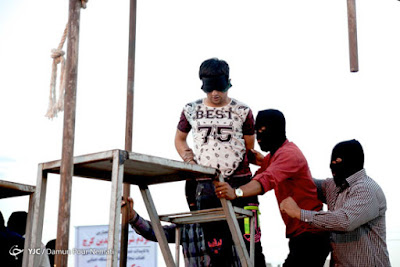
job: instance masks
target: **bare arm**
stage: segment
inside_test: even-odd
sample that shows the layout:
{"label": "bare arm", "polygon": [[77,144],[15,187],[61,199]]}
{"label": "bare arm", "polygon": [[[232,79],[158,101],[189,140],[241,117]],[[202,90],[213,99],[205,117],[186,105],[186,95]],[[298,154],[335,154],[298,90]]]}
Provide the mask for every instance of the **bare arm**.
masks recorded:
{"label": "bare arm", "polygon": [[[215,186],[215,190],[219,198],[224,198],[230,200],[232,200],[236,198],[235,190],[227,183],[225,182],[216,182],[218,181],[214,182]],[[243,197],[247,197],[259,195],[263,193],[263,190],[261,184],[257,181],[253,180],[248,183],[239,187],[243,192]]]}
{"label": "bare arm", "polygon": [[180,156],[185,162],[189,162],[193,164],[195,164],[193,151],[192,150],[188,145],[186,140],[187,140],[188,133],[183,132],[178,129],[177,129],[175,137],[175,147],[177,151]]}
{"label": "bare arm", "polygon": [[248,151],[254,149],[255,139],[255,135],[243,135],[244,141],[245,141],[246,151]]}

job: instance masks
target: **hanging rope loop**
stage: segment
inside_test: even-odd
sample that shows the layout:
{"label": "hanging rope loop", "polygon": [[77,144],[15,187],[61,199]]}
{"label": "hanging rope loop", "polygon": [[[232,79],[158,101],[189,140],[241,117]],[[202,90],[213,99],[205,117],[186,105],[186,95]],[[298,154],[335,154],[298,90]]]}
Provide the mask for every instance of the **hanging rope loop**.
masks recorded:
{"label": "hanging rope loop", "polygon": [[[51,79],[50,86],[49,104],[47,112],[45,116],[50,119],[57,117],[58,112],[63,111],[64,105],[65,83],[66,83],[65,78],[66,77],[65,72],[65,59],[64,57],[65,53],[62,49],[67,38],[68,34],[68,23],[67,23],[60,42],[57,48],[51,50],[51,58],[53,58]],[[58,96],[58,101],[57,98],[56,90],[57,68],[58,64],[62,65],[61,66],[60,75],[60,82]],[[81,0],[82,8],[86,8],[88,0]]]}
{"label": "hanging rope loop", "polygon": [[[67,24],[60,42],[58,48],[51,50],[51,58],[53,58],[51,79],[50,86],[49,104],[47,112],[45,116],[50,119],[56,117],[58,112],[63,111],[64,100],[65,86],[65,59],[64,57],[65,53],[62,49],[66,40],[68,33],[68,24]],[[57,69],[57,64],[61,64],[60,78],[59,93],[58,95],[59,97],[57,101],[56,89]]]}

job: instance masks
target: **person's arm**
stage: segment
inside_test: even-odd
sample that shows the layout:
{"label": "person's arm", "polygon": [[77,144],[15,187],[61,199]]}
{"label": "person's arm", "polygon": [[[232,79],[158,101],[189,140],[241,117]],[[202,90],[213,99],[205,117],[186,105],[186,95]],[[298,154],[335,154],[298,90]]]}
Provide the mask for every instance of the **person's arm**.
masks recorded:
{"label": "person's arm", "polygon": [[313,180],[317,188],[317,193],[318,199],[322,202],[326,204],[327,203],[326,198],[326,190],[325,185],[326,180],[317,179],[313,178]]}
{"label": "person's arm", "polygon": [[184,111],[182,111],[181,114],[176,133],[175,138],[175,147],[178,153],[183,160],[184,162],[188,162],[194,164],[197,162],[194,159],[194,154],[191,148],[188,146],[187,141],[187,137],[192,127],[187,119]]}
{"label": "person's arm", "polygon": [[[150,222],[146,220],[139,216],[133,208],[133,200],[130,196],[127,201],[129,203],[128,208],[130,208],[130,210],[129,215],[130,213],[129,223],[136,233],[151,241],[158,242],[154,231]],[[174,243],[175,241],[175,236],[176,232],[175,231],[176,227],[177,226],[174,224],[169,225],[162,226],[168,242],[170,243]],[[126,201],[122,199],[121,203],[121,207],[125,207],[126,203]]]}
{"label": "person's arm", "polygon": [[[287,150],[283,151],[279,151],[274,154],[274,158],[270,164],[261,172],[257,171],[256,175],[251,179],[260,183],[262,187],[263,193],[267,192],[275,188],[277,184],[281,183],[287,179],[291,178],[294,179],[296,178],[302,168],[304,168],[307,163],[305,159],[298,151],[294,150]],[[267,158],[264,160],[272,160]]]}
{"label": "person's arm", "polygon": [[183,160],[184,162],[188,162],[194,164],[196,163],[194,159],[194,154],[192,150],[188,145],[186,140],[187,140],[188,133],[180,131],[181,130],[177,129],[175,137],[175,147],[178,153]]}
{"label": "person's arm", "polygon": [[248,153],[247,155],[250,163],[251,163],[258,166],[262,166],[262,164],[264,160],[264,155],[260,152],[254,149],[250,149],[247,153]]}
{"label": "person's arm", "polygon": [[320,212],[304,210],[299,208],[294,200],[290,197],[282,201],[280,205],[281,210],[286,213],[292,218],[296,218],[309,223],[318,228],[333,231],[338,231],[347,232],[355,229],[379,216],[379,202],[378,197],[373,194],[375,193],[361,186],[359,188],[355,188],[346,196],[347,200],[341,208],[333,211],[318,211]]}
{"label": "person's arm", "polygon": [[252,150],[254,149],[255,139],[255,134],[251,135],[243,135],[244,141],[245,141],[246,151]]}
{"label": "person's arm", "polygon": [[[221,182],[215,181],[214,183],[215,187],[215,191],[216,193],[219,198],[224,198],[230,200],[237,198],[235,191],[227,182]],[[258,181],[252,180],[250,182],[246,184],[239,187],[243,192],[243,197],[247,197],[259,195],[263,193],[263,190],[261,185]]]}

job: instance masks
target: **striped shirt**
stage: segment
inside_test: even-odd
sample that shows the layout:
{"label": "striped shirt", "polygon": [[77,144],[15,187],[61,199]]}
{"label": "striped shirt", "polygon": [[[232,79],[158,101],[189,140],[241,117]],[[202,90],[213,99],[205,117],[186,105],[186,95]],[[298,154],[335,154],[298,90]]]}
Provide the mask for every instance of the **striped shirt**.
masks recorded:
{"label": "striped shirt", "polygon": [[319,180],[315,180],[319,193],[319,195],[328,206],[328,211],[313,211],[301,210],[301,220],[319,228],[331,231],[332,259],[335,266],[351,267],[355,266],[364,267],[390,267],[390,262],[386,242],[386,226],[385,222],[386,202],[385,196],[379,185],[367,175],[364,168],[346,179],[349,186],[345,189],[336,186],[333,179]]}

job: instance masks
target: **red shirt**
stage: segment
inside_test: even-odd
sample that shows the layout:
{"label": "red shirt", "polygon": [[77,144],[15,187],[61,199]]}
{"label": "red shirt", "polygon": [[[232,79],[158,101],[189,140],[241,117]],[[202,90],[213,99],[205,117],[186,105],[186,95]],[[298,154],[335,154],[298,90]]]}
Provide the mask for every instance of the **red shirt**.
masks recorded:
{"label": "red shirt", "polygon": [[[278,204],[287,197],[291,196],[297,203],[301,209],[318,211],[322,209],[322,202],[317,197],[317,189],[311,175],[307,161],[298,147],[293,143],[286,140],[280,148],[275,152],[273,156],[269,154],[265,157],[262,165],[253,179],[261,183],[264,192],[274,189]],[[288,215],[281,212],[282,218],[286,226],[286,235],[288,238],[296,236],[304,232],[310,231],[314,232],[319,231],[308,224],[297,219],[291,218]]]}

